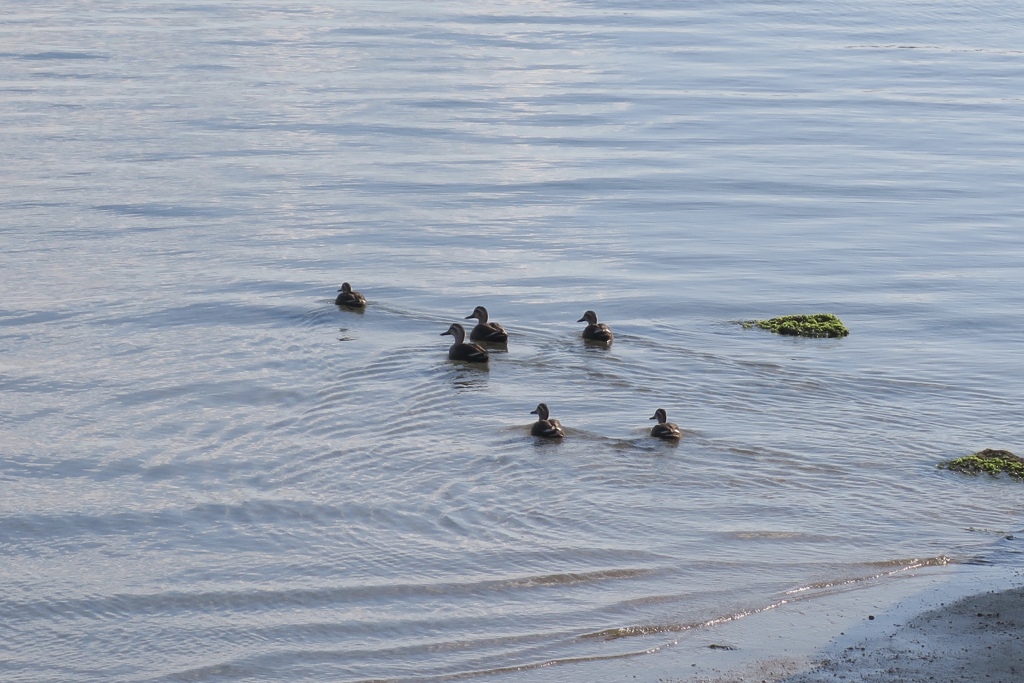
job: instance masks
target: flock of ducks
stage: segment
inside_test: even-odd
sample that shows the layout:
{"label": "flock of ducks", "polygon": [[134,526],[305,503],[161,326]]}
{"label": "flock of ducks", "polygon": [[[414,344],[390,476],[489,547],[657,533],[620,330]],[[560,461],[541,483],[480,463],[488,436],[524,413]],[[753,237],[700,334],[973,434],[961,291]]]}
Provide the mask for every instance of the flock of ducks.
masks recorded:
{"label": "flock of ducks", "polygon": [[[489,353],[482,344],[502,345],[507,343],[508,334],[500,324],[489,321],[487,309],[482,306],[476,306],[472,313],[464,318],[478,320],[469,335],[470,342],[466,342],[466,330],[461,323],[452,323],[447,331],[439,336],[451,336],[455,339],[448,351],[448,358],[453,361],[476,363],[489,363]],[[564,431],[559,421],[550,417],[549,407],[541,402],[531,413],[538,416],[530,431],[533,436],[551,439],[564,438]],[[588,309],[577,322],[588,322],[581,336],[585,341],[608,345],[612,343],[614,336],[608,325],[599,323],[595,312]],[[652,437],[676,441],[682,437],[682,430],[675,424],[667,421],[667,412],[659,407],[650,419],[658,421],[651,431]],[[340,288],[334,304],[345,308],[364,309],[368,302],[361,293],[352,289],[350,283],[344,282]]]}

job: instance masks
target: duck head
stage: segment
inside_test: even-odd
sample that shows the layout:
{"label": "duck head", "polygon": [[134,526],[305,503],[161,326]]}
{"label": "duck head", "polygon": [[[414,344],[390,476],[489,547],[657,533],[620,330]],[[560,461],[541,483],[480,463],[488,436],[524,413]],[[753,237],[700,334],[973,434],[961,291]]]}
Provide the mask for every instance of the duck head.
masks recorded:
{"label": "duck head", "polygon": [[597,316],[595,312],[591,310],[589,310],[584,313],[582,318],[576,322],[582,322],[586,321],[590,324],[595,325],[597,324]]}
{"label": "duck head", "polygon": [[481,306],[476,306],[472,313],[464,319],[476,319],[482,324],[486,324],[488,317],[488,313],[485,307]]}
{"label": "duck head", "polygon": [[663,424],[667,422],[667,414],[665,410],[659,407],[651,418],[648,419],[653,420],[657,420],[659,424]]}
{"label": "duck head", "polygon": [[531,414],[535,414],[538,416],[538,420],[548,420],[549,415],[549,411],[548,406],[544,403],[540,403],[535,410],[531,411]]}
{"label": "duck head", "polygon": [[440,334],[439,336],[451,335],[451,336],[455,337],[455,343],[460,344],[465,340],[465,329],[460,323],[452,323],[447,331]]}

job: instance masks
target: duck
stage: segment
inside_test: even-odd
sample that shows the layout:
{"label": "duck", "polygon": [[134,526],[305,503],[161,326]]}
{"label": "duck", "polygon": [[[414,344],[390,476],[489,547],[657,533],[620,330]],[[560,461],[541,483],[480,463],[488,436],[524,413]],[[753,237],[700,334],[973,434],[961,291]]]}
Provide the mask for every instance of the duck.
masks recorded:
{"label": "duck", "polygon": [[367,300],[360,292],[352,290],[351,285],[347,282],[343,282],[339,291],[339,293],[335,301],[335,305],[356,308],[364,308],[367,304]]}
{"label": "duck", "polygon": [[606,324],[597,322],[597,316],[594,311],[589,310],[584,313],[584,316],[576,322],[585,322],[589,323],[582,333],[582,337],[586,340],[606,343],[610,344],[613,340],[614,336],[611,330]]}
{"label": "duck", "polygon": [[452,323],[446,332],[442,332],[440,336],[450,335],[454,337],[455,341],[449,349],[448,354],[449,359],[455,361],[464,361],[476,363],[487,363],[489,359],[486,349],[475,343],[465,343],[465,339],[466,335],[464,327],[458,323]]}
{"label": "duck", "polygon": [[540,403],[535,410],[531,411],[531,414],[537,414],[538,420],[532,425],[531,434],[535,436],[549,438],[560,438],[564,437],[564,432],[560,422],[556,419],[549,419],[549,411],[548,406],[544,403]]}
{"label": "duck", "polygon": [[477,319],[478,323],[473,329],[470,334],[470,340],[475,342],[498,343],[505,343],[508,339],[508,334],[499,323],[492,322],[488,322],[488,313],[486,308],[482,306],[476,306],[473,311],[466,319]]}
{"label": "duck", "polygon": [[660,407],[650,419],[659,421],[651,430],[651,436],[664,439],[671,439],[673,440],[682,438],[682,431],[676,424],[667,422],[667,412]]}

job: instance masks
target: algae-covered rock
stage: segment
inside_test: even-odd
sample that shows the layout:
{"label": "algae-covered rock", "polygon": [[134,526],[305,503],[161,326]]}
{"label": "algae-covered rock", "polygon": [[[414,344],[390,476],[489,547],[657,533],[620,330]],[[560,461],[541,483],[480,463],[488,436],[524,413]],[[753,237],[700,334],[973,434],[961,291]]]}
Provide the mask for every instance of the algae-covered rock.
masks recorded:
{"label": "algae-covered rock", "polygon": [[985,449],[971,455],[940,463],[937,468],[973,474],[987,473],[994,476],[1004,472],[1015,479],[1024,480],[1024,459],[1007,450]]}
{"label": "algae-covered rock", "polygon": [[796,315],[782,316],[766,320],[756,320],[743,323],[745,327],[759,327],[777,334],[818,338],[835,338],[848,336],[849,331],[838,317],[832,314],[811,314],[809,315]]}

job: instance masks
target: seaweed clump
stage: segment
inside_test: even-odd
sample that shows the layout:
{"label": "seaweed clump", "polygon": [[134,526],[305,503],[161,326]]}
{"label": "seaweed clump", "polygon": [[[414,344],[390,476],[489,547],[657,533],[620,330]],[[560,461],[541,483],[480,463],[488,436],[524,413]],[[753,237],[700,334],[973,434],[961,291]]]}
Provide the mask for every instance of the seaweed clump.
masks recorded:
{"label": "seaweed clump", "polygon": [[1015,479],[1024,480],[1024,459],[1007,450],[985,449],[976,453],[939,464],[937,468],[973,474],[987,473],[993,476],[1004,473]]}
{"label": "seaweed clump", "polygon": [[756,320],[743,323],[744,327],[758,327],[779,334],[785,335],[818,338],[835,338],[848,336],[849,331],[838,317],[832,314],[823,313],[819,314],[782,316],[766,320]]}

